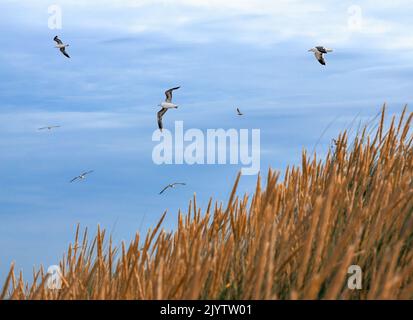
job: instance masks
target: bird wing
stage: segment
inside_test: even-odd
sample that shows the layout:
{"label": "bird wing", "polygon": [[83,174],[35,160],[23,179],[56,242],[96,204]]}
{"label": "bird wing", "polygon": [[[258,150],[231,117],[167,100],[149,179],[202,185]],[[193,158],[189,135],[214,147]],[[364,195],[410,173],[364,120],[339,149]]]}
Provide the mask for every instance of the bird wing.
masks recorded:
{"label": "bird wing", "polygon": [[315,47],[319,52],[323,53],[327,53],[326,47],[325,49],[323,46],[317,46]]}
{"label": "bird wing", "polygon": [[64,43],[57,37],[59,36],[55,36],[53,40],[58,44],[60,45]]}
{"label": "bird wing", "polygon": [[161,194],[170,187],[169,185],[165,187],[159,194]]}
{"label": "bird wing", "polygon": [[167,112],[168,109],[166,108],[162,108],[157,114],[158,126],[161,131],[163,128],[162,119],[163,115]]}
{"label": "bird wing", "polygon": [[92,170],[85,172],[80,175],[83,176],[84,176],[89,174],[93,172],[93,170]]}
{"label": "bird wing", "polygon": [[177,183],[173,183],[173,185],[186,185],[186,183],[176,182]]}
{"label": "bird wing", "polygon": [[242,115],[241,110],[240,112],[239,108],[237,108],[237,111],[239,115]]}
{"label": "bird wing", "polygon": [[66,58],[70,58],[70,57],[65,50],[65,47],[61,47],[63,48],[60,48],[60,50],[64,56],[68,57]]}
{"label": "bird wing", "polygon": [[172,101],[172,92],[175,90],[179,89],[181,87],[175,87],[170,89],[166,91],[165,90],[166,99],[165,101],[169,103]]}
{"label": "bird wing", "polygon": [[76,177],[74,178],[69,182],[71,183],[77,180],[79,177]]}
{"label": "bird wing", "polygon": [[320,64],[325,65],[326,65],[326,63],[324,59],[323,54],[319,52],[315,52],[315,56],[317,60],[318,60]]}
{"label": "bird wing", "polygon": [[42,128],[38,128],[38,130],[44,130],[48,128],[46,127],[40,127]]}

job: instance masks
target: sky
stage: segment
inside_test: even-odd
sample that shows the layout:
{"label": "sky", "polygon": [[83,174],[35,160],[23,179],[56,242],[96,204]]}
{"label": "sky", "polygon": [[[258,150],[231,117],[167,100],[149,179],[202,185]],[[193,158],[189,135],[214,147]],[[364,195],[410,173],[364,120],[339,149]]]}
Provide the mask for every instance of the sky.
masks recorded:
{"label": "sky", "polygon": [[[2,0],[0,4],[0,125],[0,281],[2,284],[12,261],[29,279],[33,267],[56,265],[73,239],[77,223],[93,231],[99,225],[112,233],[115,243],[129,242],[137,231],[144,232],[155,225],[166,209],[167,214],[163,227],[172,231],[176,224],[178,210],[187,211],[189,201],[196,194],[198,206],[205,209],[210,198],[225,204],[241,164],[211,165],[156,165],[152,159],[152,152],[157,143],[151,139],[157,129],[156,114],[168,88],[180,86],[173,98],[180,108],[166,112],[164,127],[173,131],[175,121],[183,121],[184,129],[260,129],[260,168],[263,176],[270,167],[283,173],[287,165],[299,165],[302,150],[316,151],[324,155],[339,132],[371,120],[386,102],[389,115],[400,113],[404,105],[412,102],[413,48],[413,3],[409,1],[353,1],[255,0],[162,0],[20,1]],[[308,50],[317,44],[335,49],[326,56],[327,65],[322,67]],[[49,29],[49,8],[57,5],[62,11],[62,29]],[[241,177],[238,194],[253,194],[257,175]],[[70,45],[67,49],[71,60],[60,54],[53,41],[55,34]],[[178,187],[159,196],[159,191],[167,184],[175,181],[186,182],[186,186]],[[87,170],[95,170],[85,181],[69,183],[70,179]],[[49,132],[36,130],[52,123],[62,127]],[[245,114],[241,117],[236,115],[236,106]]]}

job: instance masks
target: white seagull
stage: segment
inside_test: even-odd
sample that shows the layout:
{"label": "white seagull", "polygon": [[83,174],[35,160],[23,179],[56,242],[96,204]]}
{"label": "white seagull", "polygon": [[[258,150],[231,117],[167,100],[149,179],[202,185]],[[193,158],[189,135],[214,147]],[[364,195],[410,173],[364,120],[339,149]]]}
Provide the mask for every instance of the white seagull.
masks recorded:
{"label": "white seagull", "polygon": [[334,50],[326,48],[322,46],[317,46],[315,47],[310,49],[309,52],[314,52],[316,58],[319,62],[320,64],[325,65],[326,65],[325,59],[324,58],[324,54],[326,54],[330,52],[334,52],[332,51]]}
{"label": "white seagull", "polygon": [[60,128],[60,126],[56,125],[58,126],[49,126],[38,128],[38,130],[47,130],[45,129],[50,130],[57,128]]}
{"label": "white seagull", "polygon": [[54,47],[59,48],[62,53],[62,54],[68,58],[70,58],[70,57],[65,50],[65,48],[69,46],[69,44],[63,44],[63,42],[57,37],[59,36],[55,36],[53,40],[58,44]]}
{"label": "white seagull", "polygon": [[172,95],[173,91],[178,89],[181,87],[175,87],[170,89],[165,92],[166,97],[165,102],[160,103],[158,106],[162,108],[157,114],[158,126],[161,131],[162,131],[163,127],[162,120],[163,115],[167,112],[168,109],[178,108],[178,105],[172,103]]}
{"label": "white seagull", "polygon": [[159,194],[161,194],[169,188],[173,188],[177,185],[186,185],[186,183],[182,183],[176,182],[177,183],[173,183],[166,186]]}
{"label": "white seagull", "polygon": [[237,108],[237,113],[240,117],[241,116],[243,115],[244,114],[240,112],[239,108]]}
{"label": "white seagull", "polygon": [[74,178],[69,182],[71,183],[79,179],[80,180],[82,180],[86,178],[86,174],[87,175],[93,172],[93,170],[92,170],[85,172]]}

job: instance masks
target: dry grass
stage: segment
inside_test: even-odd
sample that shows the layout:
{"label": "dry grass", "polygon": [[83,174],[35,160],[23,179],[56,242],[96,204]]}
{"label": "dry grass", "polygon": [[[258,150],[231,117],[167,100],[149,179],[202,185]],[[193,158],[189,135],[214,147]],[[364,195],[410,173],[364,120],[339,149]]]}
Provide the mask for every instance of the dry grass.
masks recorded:
{"label": "dry grass", "polygon": [[[410,125],[413,115],[405,109],[399,120],[392,119],[389,129],[385,131],[384,110],[375,133],[370,136],[366,126],[348,147],[346,131],[336,139],[336,145],[322,162],[303,153],[301,167],[287,169],[284,180],[280,181],[278,173],[268,172],[265,190],[258,179],[255,194],[251,197],[236,198],[237,178],[226,209],[210,202],[205,212],[198,208],[195,198],[191,201],[186,215],[179,214],[177,231],[167,234],[161,227],[164,215],[155,228],[147,233],[143,243],[138,233],[129,246],[114,247],[103,231],[99,231],[93,241],[89,242],[86,230],[82,238],[77,230],[74,246],[70,246],[60,265],[63,273],[63,288],[57,292],[44,287],[46,277],[42,269],[33,275],[32,286],[25,283],[21,274],[16,278],[12,267],[0,294],[0,298],[23,299],[302,299],[413,299],[413,152]],[[347,268],[354,263],[363,269],[363,290],[349,290],[347,286]]]}

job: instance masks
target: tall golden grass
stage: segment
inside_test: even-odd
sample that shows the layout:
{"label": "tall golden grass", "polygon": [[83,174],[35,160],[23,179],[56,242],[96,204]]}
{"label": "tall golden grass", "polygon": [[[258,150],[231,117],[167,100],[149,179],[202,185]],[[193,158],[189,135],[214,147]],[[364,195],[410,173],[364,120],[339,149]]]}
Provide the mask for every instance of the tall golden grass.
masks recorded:
{"label": "tall golden grass", "polygon": [[[269,170],[264,190],[259,177],[253,198],[235,196],[240,175],[236,180],[226,208],[211,201],[203,213],[194,199],[190,202],[186,216],[179,213],[177,230],[170,233],[161,229],[165,213],[154,229],[149,231],[142,241],[138,233],[130,244],[116,248],[104,231],[99,230],[92,241],[88,240],[87,229],[81,237],[78,226],[74,245],[70,245],[60,264],[63,276],[62,290],[49,290],[45,285],[47,278],[42,268],[34,274],[30,285],[24,281],[21,273],[17,278],[12,267],[0,294],[0,299],[253,299],[413,299],[413,153],[410,126],[413,114],[404,109],[398,120],[394,117],[385,130],[385,112],[384,107],[377,130],[370,136],[366,127],[358,133],[352,144],[348,146],[348,132],[343,132],[335,141],[335,146],[322,162],[303,151],[301,167],[288,168],[282,182],[278,173]],[[350,290],[347,286],[349,265],[359,265],[362,270],[362,290]]]}

